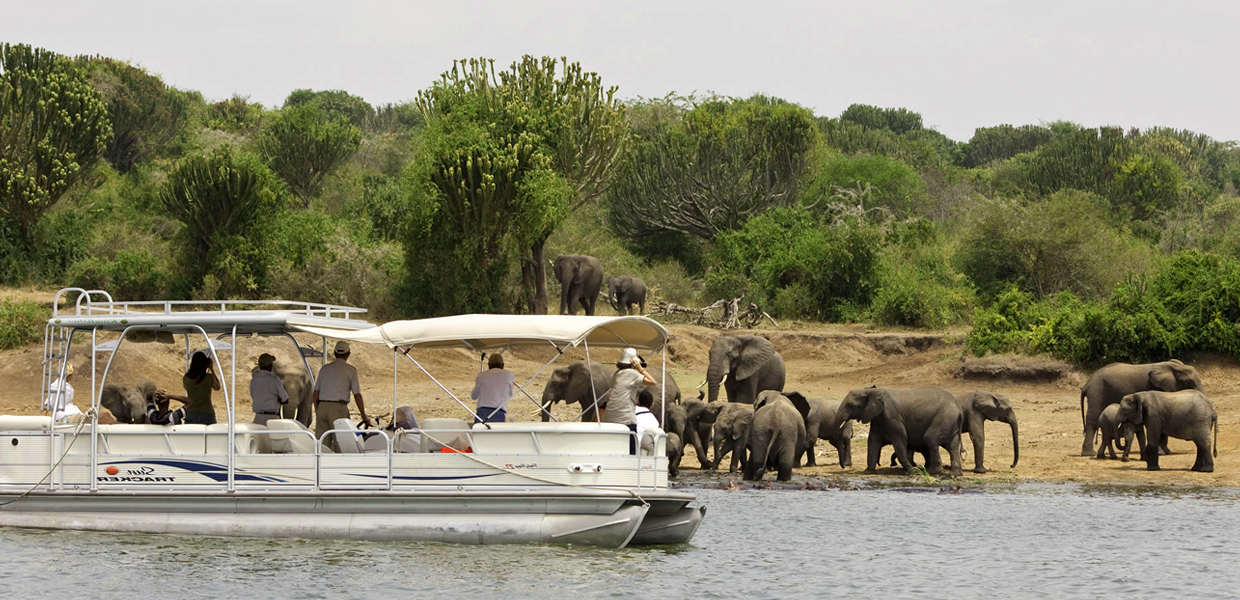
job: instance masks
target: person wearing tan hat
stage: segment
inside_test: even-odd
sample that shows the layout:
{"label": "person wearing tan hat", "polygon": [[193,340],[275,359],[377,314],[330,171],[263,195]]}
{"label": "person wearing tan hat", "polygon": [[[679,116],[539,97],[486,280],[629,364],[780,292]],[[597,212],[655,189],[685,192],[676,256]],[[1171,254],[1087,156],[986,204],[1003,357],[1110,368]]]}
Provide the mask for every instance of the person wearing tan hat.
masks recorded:
{"label": "person wearing tan hat", "polygon": [[[637,424],[635,408],[637,396],[645,385],[652,385],[657,382],[644,369],[635,348],[624,348],[621,359],[617,364],[617,370],[613,377],[611,387],[607,395],[602,421],[626,425],[635,434],[637,430]],[[630,454],[637,454],[637,438],[630,435]]]}
{"label": "person wearing tan hat", "polygon": [[252,400],[252,406],[255,416],[253,422],[265,426],[270,419],[280,418],[283,407],[288,404],[289,399],[286,389],[281,381],[273,372],[275,357],[268,353],[262,353],[258,359],[258,368],[253,374],[250,385],[250,392]]}
{"label": "person wearing tan hat", "polygon": [[60,422],[75,416],[83,414],[73,403],[75,391],[68,380],[74,375],[74,368],[72,364],[66,364],[64,372],[64,377],[55,379],[48,387],[48,395],[42,403],[43,414],[53,413],[55,421]]}
{"label": "person wearing tan hat", "polygon": [[[348,403],[350,393],[356,403],[363,422],[369,426],[370,421],[366,413],[358,378],[357,370],[347,362],[351,354],[349,344],[342,340],[335,344],[334,352],[335,360],[322,367],[314,386],[312,399],[315,409],[315,434],[321,438],[327,432],[333,429],[335,419],[349,419]],[[330,442],[334,449],[335,443],[334,439]]]}

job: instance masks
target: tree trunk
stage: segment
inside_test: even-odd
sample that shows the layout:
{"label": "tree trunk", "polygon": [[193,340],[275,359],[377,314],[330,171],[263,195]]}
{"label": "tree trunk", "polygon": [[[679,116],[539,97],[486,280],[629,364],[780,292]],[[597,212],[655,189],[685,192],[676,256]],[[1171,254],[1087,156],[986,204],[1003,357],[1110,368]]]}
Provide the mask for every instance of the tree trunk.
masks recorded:
{"label": "tree trunk", "polygon": [[527,304],[531,314],[547,314],[548,302],[547,298],[546,265],[544,258],[544,252],[547,235],[531,244],[530,253],[522,262],[523,279],[526,289]]}

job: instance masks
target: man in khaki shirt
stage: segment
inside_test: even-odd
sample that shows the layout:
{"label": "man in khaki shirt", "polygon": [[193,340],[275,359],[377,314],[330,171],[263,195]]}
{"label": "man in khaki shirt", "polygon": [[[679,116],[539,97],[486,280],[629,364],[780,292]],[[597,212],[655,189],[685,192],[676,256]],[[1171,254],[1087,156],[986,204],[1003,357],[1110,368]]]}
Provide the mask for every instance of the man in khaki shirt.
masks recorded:
{"label": "man in khaki shirt", "polygon": [[[347,362],[350,356],[350,347],[346,341],[338,341],[334,350],[335,360],[321,368],[314,387],[313,398],[316,416],[315,423],[315,435],[321,438],[324,433],[333,429],[335,419],[349,419],[348,403],[350,393],[353,396],[364,424],[370,426],[370,420],[366,414],[362,395],[360,391],[357,370]],[[335,449],[334,438],[329,445]]]}

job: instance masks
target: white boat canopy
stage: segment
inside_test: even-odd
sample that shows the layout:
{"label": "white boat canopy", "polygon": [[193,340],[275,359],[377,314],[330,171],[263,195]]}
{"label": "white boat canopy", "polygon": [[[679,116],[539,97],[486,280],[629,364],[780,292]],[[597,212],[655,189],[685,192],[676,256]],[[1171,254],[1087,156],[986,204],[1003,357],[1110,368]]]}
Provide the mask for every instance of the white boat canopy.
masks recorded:
{"label": "white boat canopy", "polygon": [[588,316],[473,314],[414,320],[393,321],[376,327],[358,330],[331,327],[290,317],[288,324],[291,328],[320,336],[353,342],[386,345],[393,348],[432,347],[464,347],[478,352],[513,347],[553,344],[561,348],[568,346],[629,347],[650,351],[661,349],[668,340],[667,330],[655,320],[639,316],[600,317]]}

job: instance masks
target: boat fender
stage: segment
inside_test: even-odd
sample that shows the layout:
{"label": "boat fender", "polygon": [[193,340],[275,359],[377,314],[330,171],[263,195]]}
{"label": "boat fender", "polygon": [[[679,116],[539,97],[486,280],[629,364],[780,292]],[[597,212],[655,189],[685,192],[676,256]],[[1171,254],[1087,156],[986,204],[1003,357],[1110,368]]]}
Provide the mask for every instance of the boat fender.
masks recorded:
{"label": "boat fender", "polygon": [[571,473],[601,473],[603,470],[603,464],[570,464],[567,469]]}

